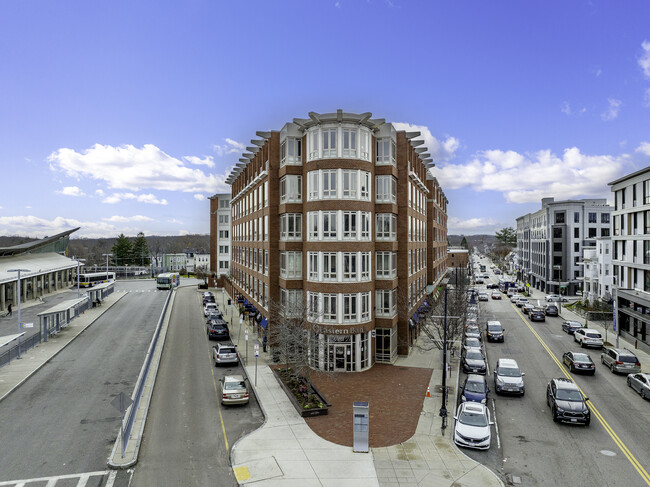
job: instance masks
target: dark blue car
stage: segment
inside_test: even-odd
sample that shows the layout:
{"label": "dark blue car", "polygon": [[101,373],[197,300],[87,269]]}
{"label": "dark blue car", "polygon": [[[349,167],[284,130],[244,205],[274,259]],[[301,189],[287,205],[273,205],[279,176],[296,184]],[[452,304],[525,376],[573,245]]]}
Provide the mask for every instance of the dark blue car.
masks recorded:
{"label": "dark blue car", "polygon": [[466,379],[462,387],[461,402],[476,402],[486,404],[488,396],[489,390],[485,377],[477,374],[469,374]]}

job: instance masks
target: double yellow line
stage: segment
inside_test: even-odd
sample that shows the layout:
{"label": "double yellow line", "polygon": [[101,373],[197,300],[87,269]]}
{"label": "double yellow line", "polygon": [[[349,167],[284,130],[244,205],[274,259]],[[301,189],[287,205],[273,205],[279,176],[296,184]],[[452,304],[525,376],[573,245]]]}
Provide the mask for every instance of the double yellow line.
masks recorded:
{"label": "double yellow line", "polygon": [[[650,475],[633,455],[613,429],[607,422],[595,406],[591,400],[587,402],[588,406],[600,423],[635,469],[648,486],[650,486]],[[519,310],[515,307],[518,315],[534,335],[551,358],[561,370],[565,377],[575,382],[570,374],[547,345],[541,337]],[[586,396],[580,387],[575,383],[585,398]]]}

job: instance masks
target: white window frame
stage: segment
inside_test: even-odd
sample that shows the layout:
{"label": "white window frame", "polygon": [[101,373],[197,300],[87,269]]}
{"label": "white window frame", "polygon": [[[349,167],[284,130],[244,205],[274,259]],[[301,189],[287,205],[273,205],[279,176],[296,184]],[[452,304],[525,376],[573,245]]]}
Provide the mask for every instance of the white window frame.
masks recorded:
{"label": "white window frame", "polygon": [[338,234],[337,235],[338,211],[322,211],[322,240],[337,240]]}
{"label": "white window frame", "polygon": [[342,172],[342,199],[357,199],[358,191],[358,177],[359,171],[355,170],[343,169]]}
{"label": "white window frame", "polygon": [[338,280],[338,254],[335,252],[324,252],[322,255],[322,281],[326,281],[335,282]]}
{"label": "white window frame", "polygon": [[358,265],[359,261],[358,256],[356,252],[344,252],[342,255],[342,273],[343,281],[358,281]]}
{"label": "white window frame", "polygon": [[338,137],[338,132],[337,128],[321,128],[322,140],[322,158],[335,158],[339,155],[337,153]]}
{"label": "white window frame", "polygon": [[396,185],[397,183],[395,178],[391,175],[377,175],[376,178],[376,203],[396,203]]}
{"label": "white window frame", "polygon": [[342,156],[345,158],[357,158],[357,142],[358,128],[342,128],[342,149],[343,147]]}
{"label": "white window frame", "polygon": [[[280,215],[281,230],[280,228],[280,240],[285,241],[291,241],[302,240],[302,213],[284,213]],[[294,230],[290,230],[292,226]]]}
{"label": "white window frame", "polygon": [[320,281],[319,272],[319,265],[320,257],[318,252],[308,252],[308,280],[315,281]]}
{"label": "white window frame", "polygon": [[302,279],[302,251],[282,251],[280,254],[280,277],[286,279]]}
{"label": "white window frame", "polygon": [[338,187],[338,171],[335,169],[322,170],[320,179],[322,183],[321,188],[322,199],[337,199],[338,195],[337,189]]}
{"label": "white window frame", "polygon": [[355,211],[344,211],[342,216],[343,220],[343,234],[342,238],[345,240],[357,240],[358,232],[358,213]]}
{"label": "white window frame", "polygon": [[343,307],[343,322],[351,323],[358,322],[359,310],[359,297],[357,293],[346,293],[342,295]]}
{"label": "white window frame", "polygon": [[309,171],[307,177],[307,181],[308,189],[307,187],[308,195],[308,200],[311,201],[320,199],[320,187],[319,183],[320,179],[319,170]]}
{"label": "white window frame", "polygon": [[280,203],[302,203],[302,175],[286,175],[280,179]]}
{"label": "white window frame", "polygon": [[313,241],[319,241],[319,233],[320,223],[319,218],[320,216],[318,211],[313,211],[308,213],[308,226],[307,230],[308,240]]}

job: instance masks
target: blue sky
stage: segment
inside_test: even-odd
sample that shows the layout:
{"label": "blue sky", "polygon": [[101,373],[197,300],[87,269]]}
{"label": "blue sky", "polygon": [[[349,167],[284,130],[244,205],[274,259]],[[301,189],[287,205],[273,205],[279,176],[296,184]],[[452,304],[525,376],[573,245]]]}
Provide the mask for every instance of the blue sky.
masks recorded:
{"label": "blue sky", "polygon": [[610,197],[608,182],[650,164],[650,3],[646,1],[404,1],[400,0],[276,1],[74,1],[28,0],[0,2],[0,234],[42,237],[80,225],[77,237],[114,237],[119,234],[172,235],[209,232],[209,195],[230,190],[224,180],[257,130],[278,130],[287,122],[311,112],[372,112],[375,117],[421,130],[437,164],[434,170],[449,200],[449,233],[488,233],[515,224],[515,217],[540,208],[540,198]]}

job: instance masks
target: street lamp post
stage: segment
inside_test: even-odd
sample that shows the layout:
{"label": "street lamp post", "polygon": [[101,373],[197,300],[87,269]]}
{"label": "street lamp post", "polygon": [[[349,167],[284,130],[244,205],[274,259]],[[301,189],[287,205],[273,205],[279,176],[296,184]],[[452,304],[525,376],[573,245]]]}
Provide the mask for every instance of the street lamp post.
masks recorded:
{"label": "street lamp post", "polygon": [[30,272],[30,269],[19,268],[17,269],[9,269],[8,272],[17,272],[17,298],[18,320],[18,353],[17,358],[20,359],[21,357],[21,338],[20,334],[22,329],[21,314],[21,272]]}
{"label": "street lamp post", "polygon": [[106,275],[107,281],[109,278],[109,273],[108,269],[109,263],[109,257],[113,256],[113,254],[111,253],[101,254],[106,257]]}
{"label": "street lamp post", "polygon": [[80,264],[81,262],[85,262],[85,259],[77,258],[72,259],[77,261],[77,284],[78,298],[80,298]]}

